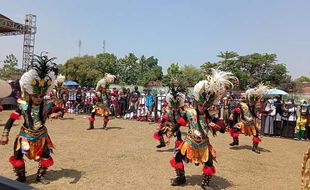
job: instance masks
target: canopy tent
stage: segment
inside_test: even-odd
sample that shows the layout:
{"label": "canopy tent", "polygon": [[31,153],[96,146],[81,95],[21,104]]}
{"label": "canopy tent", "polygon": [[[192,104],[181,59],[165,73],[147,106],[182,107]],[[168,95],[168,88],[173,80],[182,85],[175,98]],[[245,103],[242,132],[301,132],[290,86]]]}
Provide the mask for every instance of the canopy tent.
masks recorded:
{"label": "canopy tent", "polygon": [[63,85],[66,86],[79,86],[79,83],[78,83],[74,81],[64,81]]}
{"label": "canopy tent", "polygon": [[276,88],[272,89],[269,89],[266,94],[267,95],[288,95],[288,93],[282,90],[278,89],[274,89]]}

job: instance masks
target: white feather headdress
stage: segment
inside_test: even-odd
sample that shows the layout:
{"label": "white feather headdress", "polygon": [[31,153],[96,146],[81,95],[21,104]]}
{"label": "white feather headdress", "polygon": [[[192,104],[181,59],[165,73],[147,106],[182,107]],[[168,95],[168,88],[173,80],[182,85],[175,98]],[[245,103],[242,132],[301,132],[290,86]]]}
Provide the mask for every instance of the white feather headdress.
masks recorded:
{"label": "white feather headdress", "polygon": [[56,85],[61,86],[65,80],[66,77],[63,75],[59,74],[56,79]]}
{"label": "white feather headdress", "polygon": [[196,101],[202,103],[203,103],[207,102],[212,103],[217,99],[221,98],[228,89],[232,89],[234,85],[231,81],[238,81],[237,77],[236,77],[230,72],[226,72],[215,69],[212,69],[212,73],[207,78],[207,80],[200,81],[195,85],[194,90],[194,96]]}
{"label": "white feather headdress", "polygon": [[109,88],[109,85],[114,82],[114,81],[116,77],[115,75],[112,75],[108,73],[106,73],[104,77],[105,78],[103,78],[97,82],[96,91],[101,91],[102,88]]}
{"label": "white feather headdress", "polygon": [[22,75],[22,76],[19,82],[24,100],[28,101],[28,96],[33,94],[44,95],[51,91],[54,88],[55,84],[55,80],[57,76],[57,71],[56,64],[52,62],[55,58],[48,59],[47,56],[35,56],[35,59],[31,69]]}
{"label": "white feather headdress", "polygon": [[251,89],[246,90],[245,95],[247,100],[251,102],[253,101],[257,101],[263,97],[265,95],[269,88],[262,83],[259,84],[259,85],[254,88],[249,88]]}

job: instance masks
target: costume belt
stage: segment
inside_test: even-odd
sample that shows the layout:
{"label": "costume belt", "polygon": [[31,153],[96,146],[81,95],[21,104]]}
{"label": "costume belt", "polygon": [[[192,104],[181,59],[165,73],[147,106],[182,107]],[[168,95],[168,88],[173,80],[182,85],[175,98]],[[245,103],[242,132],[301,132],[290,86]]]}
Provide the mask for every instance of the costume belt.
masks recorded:
{"label": "costume belt", "polygon": [[187,136],[188,140],[189,140],[197,144],[201,144],[206,142],[207,140],[208,142],[208,137],[203,138],[196,135],[188,134]]}
{"label": "costume belt", "polygon": [[36,141],[44,137],[49,133],[47,133],[47,129],[44,125],[43,128],[38,130],[31,130],[24,127],[22,127],[19,135],[22,137],[24,137],[29,140],[32,141]]}

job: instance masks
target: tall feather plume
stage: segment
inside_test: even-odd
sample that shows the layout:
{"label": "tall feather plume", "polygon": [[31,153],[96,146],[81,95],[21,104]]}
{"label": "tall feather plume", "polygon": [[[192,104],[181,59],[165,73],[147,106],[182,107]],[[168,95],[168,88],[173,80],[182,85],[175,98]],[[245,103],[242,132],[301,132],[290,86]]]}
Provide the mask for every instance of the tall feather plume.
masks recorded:
{"label": "tall feather plume", "polygon": [[37,75],[42,79],[44,79],[50,72],[54,72],[54,75],[58,76],[58,68],[57,70],[56,65],[53,61],[57,58],[55,57],[53,57],[49,59],[48,58],[47,56],[41,56],[35,55],[35,59],[32,68],[37,71]]}
{"label": "tall feather plume", "polygon": [[182,93],[186,91],[186,90],[185,86],[176,80],[174,79],[172,79],[170,83],[168,85],[169,91],[174,98],[177,98],[181,92]]}
{"label": "tall feather plume", "polygon": [[58,83],[62,84],[65,80],[66,77],[63,75],[59,74],[56,79],[56,83]]}
{"label": "tall feather plume", "polygon": [[203,81],[199,81],[194,87],[193,92],[194,98],[197,102],[204,103],[206,100],[206,85],[207,81],[205,80],[201,80]]}
{"label": "tall feather plume", "polygon": [[96,91],[100,91],[101,88],[106,88],[109,84],[113,83],[116,77],[117,76],[107,73],[105,73],[105,75],[102,79],[98,81],[96,87]]}
{"label": "tall feather plume", "polygon": [[[265,95],[269,88],[267,87],[269,86],[267,86],[262,83],[258,84],[255,88],[251,88],[247,90],[246,90],[245,94],[247,99],[250,100],[253,98],[258,99],[262,98]],[[251,100],[254,101],[254,100],[255,99]]]}
{"label": "tall feather plume", "polygon": [[117,76],[107,73],[106,72],[104,79],[105,77],[106,82],[109,84],[113,83],[116,77]]}
{"label": "tall feather plume", "polygon": [[231,89],[235,86],[234,85],[231,81],[233,80],[238,81],[237,77],[236,77],[230,72],[221,71],[217,69],[211,69],[212,71],[212,73],[207,79],[208,90],[217,94],[223,94],[227,89]]}

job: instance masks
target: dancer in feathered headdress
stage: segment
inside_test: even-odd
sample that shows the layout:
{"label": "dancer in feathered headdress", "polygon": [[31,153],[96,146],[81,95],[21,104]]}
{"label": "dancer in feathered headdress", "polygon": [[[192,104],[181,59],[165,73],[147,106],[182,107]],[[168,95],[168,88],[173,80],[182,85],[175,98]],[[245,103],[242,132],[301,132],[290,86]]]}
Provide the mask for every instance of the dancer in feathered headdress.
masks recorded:
{"label": "dancer in feathered headdress", "polygon": [[179,125],[182,126],[186,125],[186,123],[183,117],[185,117],[185,96],[183,93],[185,89],[182,85],[177,82],[178,81],[173,80],[169,85],[169,91],[167,95],[166,96],[167,107],[164,114],[161,119],[159,131],[155,132],[153,137],[157,140],[159,140],[160,144],[156,146],[158,147],[156,148],[161,148],[166,146],[166,143],[164,137],[165,135],[167,138],[168,143],[169,139],[174,135],[176,135],[177,139],[175,143],[176,148],[182,141],[181,133],[178,127],[175,126]]}
{"label": "dancer in feathered headdress", "polygon": [[253,146],[252,150],[257,153],[261,153],[258,149],[258,145],[261,140],[259,137],[258,126],[256,125],[258,125],[255,107],[256,105],[268,90],[268,87],[260,83],[257,87],[249,89],[243,95],[241,100],[240,101],[239,106],[234,109],[233,113],[231,113],[230,120],[233,121],[233,126],[229,131],[232,137],[233,137],[233,142],[229,144],[231,145],[229,146],[234,146],[239,145],[239,133],[242,133],[247,136],[253,136],[252,140],[253,144]]}
{"label": "dancer in feathered headdress", "polygon": [[208,132],[211,132],[212,135],[215,135],[217,131],[224,133],[225,129],[224,123],[217,118],[214,113],[219,111],[214,108],[214,103],[221,98],[226,91],[234,86],[230,80],[237,79],[230,73],[217,70],[212,70],[212,74],[208,76],[206,80],[200,81],[194,86],[194,94],[196,109],[187,109],[186,112],[187,119],[190,127],[183,143],[177,148],[175,156],[170,161],[172,167],[176,169],[177,177],[171,181],[171,185],[176,186],[185,184],[186,181],[183,160],[191,162],[196,165],[203,164],[203,179],[201,187],[204,189],[209,189],[209,184],[211,176],[215,174],[215,168],[213,165],[213,160],[215,160],[215,151],[209,141]]}
{"label": "dancer in feathered headdress", "polygon": [[89,122],[89,128],[86,130],[89,130],[94,129],[94,125],[95,117],[96,114],[101,115],[105,116],[104,117],[103,121],[104,121],[103,125],[103,129],[106,129],[107,125],[109,121],[109,116],[111,113],[110,108],[109,110],[110,104],[110,96],[108,91],[109,89],[109,85],[114,82],[115,78],[115,76],[108,73],[106,73],[104,78],[103,78],[97,82],[96,91],[96,97],[94,100],[94,107],[92,111],[91,116],[92,117],[88,118]]}
{"label": "dancer in feathered headdress", "polygon": [[55,87],[53,91],[53,96],[51,96],[52,102],[53,102],[52,109],[52,113],[56,113],[61,112],[60,118],[64,118],[63,117],[65,113],[65,101],[63,95],[65,93],[65,89],[63,85],[63,84],[65,80],[65,76],[59,74],[56,79],[55,82]]}
{"label": "dancer in feathered headdress", "polygon": [[57,76],[55,83],[56,82],[55,88],[56,90],[56,97],[57,99],[61,99],[62,97],[61,93],[63,89],[63,84],[65,80],[66,77],[60,74]]}
{"label": "dancer in feathered headdress", "polygon": [[[25,165],[23,157],[25,154],[28,158],[39,162],[39,167],[36,180],[44,184],[50,183],[44,176],[47,168],[53,165],[53,160],[51,156],[53,144],[48,134],[45,124],[47,118],[50,113],[51,109],[50,103],[44,101],[44,97],[55,85],[55,81],[57,74],[57,70],[54,63],[52,62],[55,58],[48,59],[47,56],[36,56],[32,68],[27,72],[23,74],[20,80],[20,85],[22,92],[22,96],[23,100],[19,100],[20,105],[18,109],[10,115],[10,117],[5,125],[1,140],[1,144],[4,145],[8,143],[8,138],[10,130],[13,125],[14,121],[18,119],[22,116],[23,120],[23,124],[14,144],[14,156],[11,156],[9,160],[12,165],[17,176],[18,176],[17,181],[24,182],[26,181],[25,170]],[[60,113],[54,113],[53,116],[56,117]]]}

